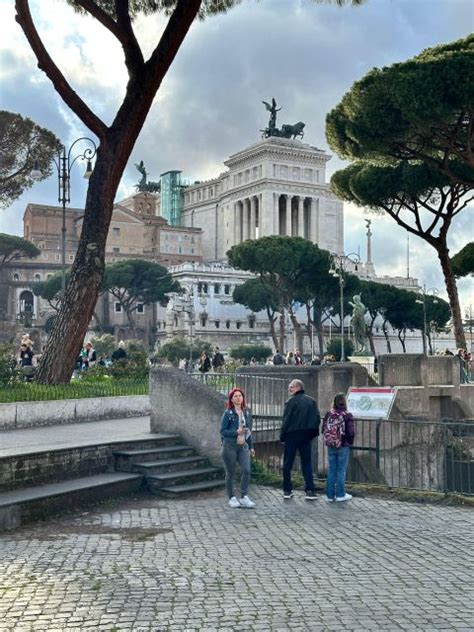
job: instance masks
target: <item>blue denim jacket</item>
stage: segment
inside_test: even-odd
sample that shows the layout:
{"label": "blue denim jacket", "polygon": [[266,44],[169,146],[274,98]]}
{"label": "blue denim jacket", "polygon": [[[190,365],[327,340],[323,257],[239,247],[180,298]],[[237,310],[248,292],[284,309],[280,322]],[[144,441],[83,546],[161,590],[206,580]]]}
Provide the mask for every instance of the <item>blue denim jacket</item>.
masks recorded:
{"label": "blue denim jacket", "polygon": [[[221,420],[221,427],[220,432],[223,442],[237,446],[237,432],[239,425],[239,417],[234,408],[225,411]],[[246,408],[243,412],[244,415],[245,425],[248,430],[246,440],[249,449],[253,449],[253,443],[251,431],[252,429],[252,416],[250,410]]]}

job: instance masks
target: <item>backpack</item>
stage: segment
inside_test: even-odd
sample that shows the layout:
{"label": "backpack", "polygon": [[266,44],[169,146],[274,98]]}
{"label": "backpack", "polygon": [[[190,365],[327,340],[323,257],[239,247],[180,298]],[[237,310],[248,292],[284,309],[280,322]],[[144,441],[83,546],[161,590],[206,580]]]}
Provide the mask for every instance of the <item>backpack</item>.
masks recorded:
{"label": "backpack", "polygon": [[282,355],[280,353],[276,353],[273,358],[273,364],[276,365],[280,365],[284,364],[284,360]]}
{"label": "backpack", "polygon": [[337,448],[341,447],[343,438],[345,434],[345,420],[344,413],[335,410],[331,410],[326,417],[323,424],[323,440],[326,446]]}

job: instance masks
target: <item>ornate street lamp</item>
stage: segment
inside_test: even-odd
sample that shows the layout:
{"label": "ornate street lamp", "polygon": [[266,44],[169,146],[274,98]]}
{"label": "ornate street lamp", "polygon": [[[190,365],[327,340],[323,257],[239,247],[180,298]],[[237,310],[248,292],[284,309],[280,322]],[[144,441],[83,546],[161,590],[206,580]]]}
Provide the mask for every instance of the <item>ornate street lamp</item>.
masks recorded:
{"label": "ornate street lamp", "polygon": [[331,253],[331,263],[330,274],[339,279],[340,295],[340,316],[341,338],[341,363],[346,361],[344,342],[344,296],[345,274],[352,268],[356,271],[358,270],[358,266],[361,262],[360,257],[357,253],[341,254],[335,253]]}
{"label": "ornate street lamp", "polygon": [[[61,298],[65,296],[66,277],[66,206],[70,201],[70,176],[72,167],[78,159],[87,160],[86,169],[83,177],[88,180],[92,174],[92,161],[96,155],[97,151],[96,143],[91,139],[87,137],[80,137],[73,142],[67,152],[65,145],[60,149],[56,158],[52,158],[57,171],[58,181],[58,201],[62,206],[62,271]],[[80,142],[90,145],[73,157],[73,149]],[[38,179],[42,176],[38,166],[38,162],[35,161],[34,168],[31,174],[31,178]]]}

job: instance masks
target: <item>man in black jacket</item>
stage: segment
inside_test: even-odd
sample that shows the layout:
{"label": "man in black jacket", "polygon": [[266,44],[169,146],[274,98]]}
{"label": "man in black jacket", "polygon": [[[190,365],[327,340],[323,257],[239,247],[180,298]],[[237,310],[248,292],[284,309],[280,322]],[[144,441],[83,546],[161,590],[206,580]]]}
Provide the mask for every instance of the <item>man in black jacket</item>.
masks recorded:
{"label": "man in black jacket", "polygon": [[320,416],[317,405],[315,400],[304,393],[304,385],[301,380],[295,379],[290,382],[289,389],[291,396],[285,404],[282,427],[279,440],[284,443],[283,479],[283,493],[285,500],[293,497],[291,477],[291,471],[297,451],[300,455],[302,473],[305,481],[306,500],[310,501],[316,499],[313,477],[311,454],[311,441],[319,434]]}

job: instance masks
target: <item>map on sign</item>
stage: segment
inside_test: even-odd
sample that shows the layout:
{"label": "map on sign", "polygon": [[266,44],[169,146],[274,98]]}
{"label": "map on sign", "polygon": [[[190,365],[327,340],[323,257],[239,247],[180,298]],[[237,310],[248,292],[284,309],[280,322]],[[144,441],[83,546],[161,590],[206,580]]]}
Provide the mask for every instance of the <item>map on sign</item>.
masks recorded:
{"label": "map on sign", "polygon": [[372,388],[368,387],[350,387],[347,399],[349,412],[356,418],[365,418],[388,419],[396,394],[396,389],[389,387]]}

